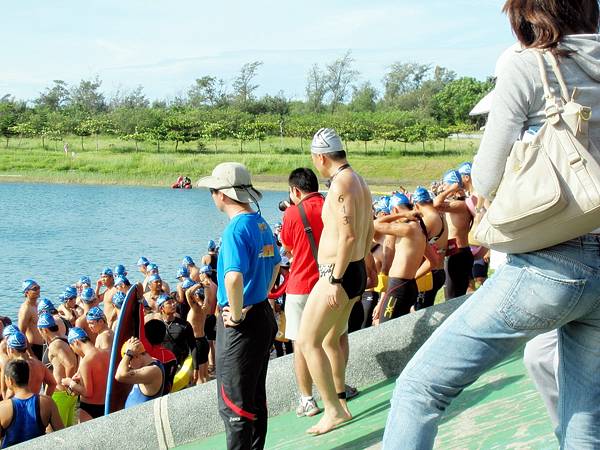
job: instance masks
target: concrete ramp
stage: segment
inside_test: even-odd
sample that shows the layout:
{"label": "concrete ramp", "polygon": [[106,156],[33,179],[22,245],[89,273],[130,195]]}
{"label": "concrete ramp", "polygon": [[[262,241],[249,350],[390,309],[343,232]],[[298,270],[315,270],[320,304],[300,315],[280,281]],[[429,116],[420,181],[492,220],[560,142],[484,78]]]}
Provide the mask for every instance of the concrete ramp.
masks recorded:
{"label": "concrete ramp", "polygon": [[[360,387],[363,393],[349,403],[356,419],[331,433],[321,437],[306,436],[303,431],[317,421],[319,417],[296,419],[294,412],[298,400],[294,378],[292,357],[288,356],[271,361],[267,378],[267,392],[270,416],[267,448],[284,448],[363,449],[376,444],[381,440],[394,380],[406,363],[427,338],[465,299],[460,298],[450,301],[386,323],[378,327],[358,331],[350,335],[350,358],[347,375],[348,383]],[[216,382],[211,382],[202,386],[191,388],[133,408],[33,440],[24,445],[31,449],[61,448],[66,449],[162,449],[179,447],[190,448],[220,449],[225,447],[222,422],[217,412]],[[545,444],[554,442],[541,402],[523,373],[519,355],[515,355],[514,360],[486,374],[454,403],[440,434],[440,448],[553,448],[552,445],[545,447],[518,446],[520,436],[529,441],[530,431]],[[518,432],[512,432],[502,420],[498,425],[501,435],[491,434],[496,422],[492,421],[502,413],[520,427]],[[489,436],[498,447],[484,444],[482,436]]]}

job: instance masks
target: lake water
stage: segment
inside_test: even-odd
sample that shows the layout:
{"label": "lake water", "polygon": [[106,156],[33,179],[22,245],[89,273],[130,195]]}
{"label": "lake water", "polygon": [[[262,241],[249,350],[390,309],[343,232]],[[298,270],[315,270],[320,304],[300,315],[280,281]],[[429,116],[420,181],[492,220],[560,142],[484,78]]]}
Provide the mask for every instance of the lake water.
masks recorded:
{"label": "lake water", "polygon": [[[227,223],[227,217],[215,208],[207,189],[180,190],[161,188],[26,184],[0,184],[0,289],[0,314],[15,319],[23,297],[20,291],[22,279],[33,278],[41,285],[41,297],[48,297],[57,305],[59,296],[67,285],[75,283],[81,275],[89,275],[94,283],[103,267],[125,264],[131,281],[142,281],[135,265],[140,255],[145,256],[158,265],[162,277],[172,285],[176,282],[175,275],[183,257],[190,254],[198,265],[209,239],[217,239]],[[271,225],[280,220],[281,214],[277,207],[279,201],[287,197],[287,192],[264,192],[260,203],[263,216]]]}

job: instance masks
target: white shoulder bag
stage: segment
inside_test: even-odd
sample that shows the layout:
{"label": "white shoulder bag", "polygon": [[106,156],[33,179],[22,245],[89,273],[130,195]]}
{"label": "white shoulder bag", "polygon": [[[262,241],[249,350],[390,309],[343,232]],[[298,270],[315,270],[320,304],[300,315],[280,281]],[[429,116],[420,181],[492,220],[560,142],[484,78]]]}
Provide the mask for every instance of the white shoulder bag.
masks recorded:
{"label": "white shoulder bag", "polygon": [[[542,51],[535,50],[544,90],[546,121],[531,142],[516,141],[507,160],[502,180],[488,211],[482,219],[475,233],[475,238],[487,247],[506,253],[522,253],[543,249],[580,236],[600,227],[600,153],[588,138],[588,126],[592,108],[575,103],[576,87],[570,97],[555,56],[550,52],[546,53],[560,86],[561,97],[557,98],[550,90]],[[514,195],[523,191],[528,195]]]}

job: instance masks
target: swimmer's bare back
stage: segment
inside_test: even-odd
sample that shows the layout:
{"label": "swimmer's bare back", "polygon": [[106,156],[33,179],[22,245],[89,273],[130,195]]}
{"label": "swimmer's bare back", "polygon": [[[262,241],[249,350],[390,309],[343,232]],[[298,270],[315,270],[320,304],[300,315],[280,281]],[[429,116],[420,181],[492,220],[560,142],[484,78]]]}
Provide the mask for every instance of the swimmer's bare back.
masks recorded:
{"label": "swimmer's bare back", "polygon": [[349,249],[349,262],[362,260],[370,250],[373,233],[373,224],[371,214],[371,193],[364,180],[354,170],[344,170],[334,179],[327,196],[323,208],[322,217],[324,225],[319,246],[318,256],[319,264],[335,264],[338,255],[340,232],[341,228],[350,227],[352,231],[353,244]]}

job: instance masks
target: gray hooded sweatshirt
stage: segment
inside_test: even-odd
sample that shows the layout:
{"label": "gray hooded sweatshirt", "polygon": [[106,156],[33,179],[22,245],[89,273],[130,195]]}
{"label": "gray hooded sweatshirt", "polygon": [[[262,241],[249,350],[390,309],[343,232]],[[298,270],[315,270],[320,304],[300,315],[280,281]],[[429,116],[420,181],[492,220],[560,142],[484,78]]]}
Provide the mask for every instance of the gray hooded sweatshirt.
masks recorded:
{"label": "gray hooded sweatshirt", "polygon": [[[532,50],[515,50],[507,58],[497,74],[495,91],[484,135],[477,154],[474,159],[472,171],[472,180],[476,192],[489,199],[493,198],[503,175],[506,161],[513,144],[529,127],[541,125],[545,119],[545,100],[537,60]],[[600,35],[581,34],[566,36],[559,47],[573,52],[569,56],[558,59],[560,68],[570,94],[576,86],[578,94],[575,100],[580,104],[593,108],[589,126],[590,140],[600,149]],[[560,96],[560,87],[545,55],[549,83],[555,95]]]}

